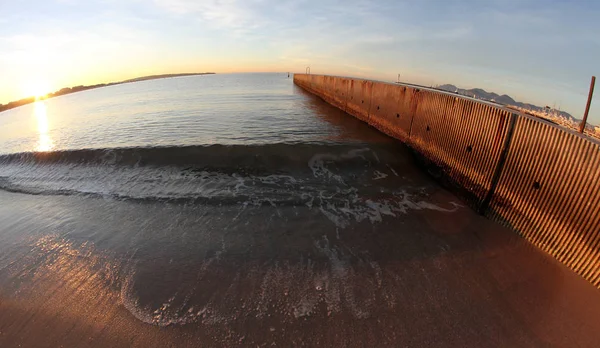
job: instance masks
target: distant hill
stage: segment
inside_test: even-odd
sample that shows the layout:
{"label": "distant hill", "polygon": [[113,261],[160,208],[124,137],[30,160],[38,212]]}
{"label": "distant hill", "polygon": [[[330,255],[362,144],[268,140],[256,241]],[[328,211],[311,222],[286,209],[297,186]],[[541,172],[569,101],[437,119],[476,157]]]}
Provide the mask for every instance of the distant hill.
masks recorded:
{"label": "distant hill", "polygon": [[127,80],[120,82],[121,83],[125,83],[136,82],[155,79],[169,78],[176,77],[189,76],[198,75],[215,74],[212,72],[208,72],[204,73],[189,73],[169,74],[153,75],[141,77],[136,78]]}
{"label": "distant hill", "polygon": [[536,116],[545,115],[562,118],[567,122],[572,123],[579,123],[582,121],[574,117],[569,113],[547,107],[542,107],[527,103],[518,102],[506,94],[500,95],[492,92],[488,92],[480,88],[468,89],[462,89],[450,84],[447,84],[436,87],[439,89],[475,98],[494,102],[503,105],[515,107],[519,109],[524,109],[524,111],[532,111]]}
{"label": "distant hill", "polygon": [[[212,72],[207,72],[205,73],[190,73],[168,74],[155,75],[140,77],[123,81],[92,85],[86,86],[82,85],[73,87],[66,87],[52,93],[48,93],[43,99],[53,98],[54,97],[78,92],[92,89],[127,83],[166,78],[198,75],[215,74]],[[4,111],[24,105],[35,102],[35,97],[29,97],[14,101],[4,104],[0,104],[0,112]]]}

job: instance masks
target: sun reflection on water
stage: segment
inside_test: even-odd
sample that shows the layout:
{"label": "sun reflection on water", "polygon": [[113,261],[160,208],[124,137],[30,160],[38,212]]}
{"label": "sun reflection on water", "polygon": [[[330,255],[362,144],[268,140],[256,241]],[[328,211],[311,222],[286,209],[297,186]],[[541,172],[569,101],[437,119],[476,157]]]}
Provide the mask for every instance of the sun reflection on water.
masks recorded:
{"label": "sun reflection on water", "polygon": [[46,107],[43,101],[39,100],[34,103],[34,110],[35,116],[37,120],[37,125],[39,136],[38,143],[35,150],[38,151],[44,152],[52,150],[54,146],[53,142],[49,134],[49,127]]}

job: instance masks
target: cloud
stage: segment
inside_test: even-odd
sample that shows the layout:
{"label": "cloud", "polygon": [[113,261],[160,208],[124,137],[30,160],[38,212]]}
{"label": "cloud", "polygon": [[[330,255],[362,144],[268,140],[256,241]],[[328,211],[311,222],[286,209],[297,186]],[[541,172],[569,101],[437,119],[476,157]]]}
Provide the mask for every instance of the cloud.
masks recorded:
{"label": "cloud", "polygon": [[[19,79],[14,76],[41,62],[51,62],[56,74],[73,74],[73,82],[92,72],[120,69],[129,73],[140,66],[160,65],[166,70],[201,66],[219,70],[279,69],[303,71],[306,65],[311,65],[313,72],[370,75],[390,74],[395,79],[396,72],[402,72],[403,76],[447,82],[456,81],[476,85],[483,81],[497,82],[503,75],[520,77],[507,85],[507,93],[529,84],[534,76],[551,76],[556,85],[587,86],[589,75],[597,73],[597,59],[600,48],[599,23],[600,5],[589,1],[572,2],[553,1],[551,6],[544,0],[486,0],[426,1],[392,0],[151,0],[33,0],[26,6],[21,3],[0,0],[2,9],[7,15],[0,17],[0,75],[7,86]],[[545,93],[555,93],[548,87],[540,88]]]}
{"label": "cloud", "polygon": [[184,0],[154,0],[154,3],[160,8],[173,15],[180,16],[194,16],[215,29],[226,29],[238,35],[246,33],[266,25],[269,21],[261,16],[255,7],[263,2],[261,1],[251,0],[247,1],[231,0],[208,0],[204,1]]}

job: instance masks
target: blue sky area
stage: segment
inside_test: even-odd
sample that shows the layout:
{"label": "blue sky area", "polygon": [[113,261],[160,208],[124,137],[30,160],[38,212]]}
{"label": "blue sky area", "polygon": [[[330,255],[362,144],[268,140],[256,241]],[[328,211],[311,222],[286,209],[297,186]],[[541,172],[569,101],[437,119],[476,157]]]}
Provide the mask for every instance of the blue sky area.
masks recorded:
{"label": "blue sky area", "polygon": [[[580,118],[584,108],[591,75],[600,75],[600,1],[467,0],[455,1],[413,0],[409,1],[307,0],[292,1],[272,0],[62,0],[16,1],[0,0],[0,104],[24,97],[33,90],[42,88],[52,90],[67,86],[105,82],[158,73],[201,71],[229,72],[260,71],[282,71],[303,72],[308,64],[314,73],[368,77],[395,81],[398,73],[408,82],[430,85],[450,83],[466,88],[479,87],[539,105],[554,105]],[[592,123],[600,123],[600,86],[590,115]]]}

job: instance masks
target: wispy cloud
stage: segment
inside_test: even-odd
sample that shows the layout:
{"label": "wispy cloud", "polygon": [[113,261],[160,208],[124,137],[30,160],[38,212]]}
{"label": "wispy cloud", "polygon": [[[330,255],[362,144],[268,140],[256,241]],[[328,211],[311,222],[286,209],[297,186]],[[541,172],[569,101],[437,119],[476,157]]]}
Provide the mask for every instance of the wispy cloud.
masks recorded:
{"label": "wispy cloud", "polygon": [[179,16],[191,16],[204,22],[213,28],[229,30],[232,33],[239,35],[246,33],[266,25],[268,20],[262,17],[258,11],[256,11],[256,6],[260,5],[261,1],[217,0],[196,1],[192,0],[154,0],[155,4],[169,13]]}

